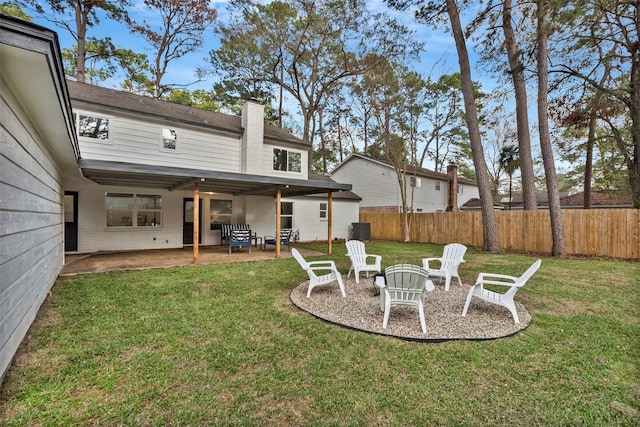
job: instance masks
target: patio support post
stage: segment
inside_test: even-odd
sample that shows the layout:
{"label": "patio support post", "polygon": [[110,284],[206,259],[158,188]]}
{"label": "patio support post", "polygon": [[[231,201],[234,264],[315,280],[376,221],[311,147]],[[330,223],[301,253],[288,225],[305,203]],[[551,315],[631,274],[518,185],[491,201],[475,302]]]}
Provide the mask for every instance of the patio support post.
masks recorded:
{"label": "patio support post", "polygon": [[328,213],[327,211],[328,219],[328,228],[327,232],[328,240],[328,254],[331,255],[332,253],[332,193],[330,190],[328,193]]}
{"label": "patio support post", "polygon": [[199,205],[199,185],[196,181],[194,184],[194,193],[193,200],[194,198],[193,216],[194,214],[193,223],[193,264],[197,265],[199,261]]}
{"label": "patio support post", "polygon": [[281,225],[281,191],[278,187],[276,194],[276,229],[275,233],[276,247],[276,258],[280,258],[280,249],[281,249],[280,245],[281,241],[280,237]]}

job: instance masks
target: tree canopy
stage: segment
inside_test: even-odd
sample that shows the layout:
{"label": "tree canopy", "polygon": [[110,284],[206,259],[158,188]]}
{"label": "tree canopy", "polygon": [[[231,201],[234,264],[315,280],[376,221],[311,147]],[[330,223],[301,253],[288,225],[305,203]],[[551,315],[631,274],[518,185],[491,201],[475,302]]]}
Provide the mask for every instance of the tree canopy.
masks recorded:
{"label": "tree canopy", "polygon": [[[640,23],[637,1],[595,0],[562,0],[556,1],[490,0],[480,4],[464,0],[386,0],[387,4],[400,10],[410,10],[412,18],[393,19],[365,1],[297,0],[287,1],[229,0],[221,22],[207,1],[145,0],[144,18],[130,0],[24,0],[0,4],[2,12],[28,21],[31,16],[51,22],[71,35],[73,42],[62,47],[66,73],[73,79],[91,84],[118,85],[126,90],[198,107],[238,114],[244,99],[255,98],[265,103],[266,120],[289,130],[314,146],[309,163],[318,172],[327,172],[352,151],[388,159],[392,151],[401,158],[402,164],[428,167],[441,172],[450,160],[459,164],[460,170],[492,191],[482,195],[488,206],[504,178],[504,171],[497,166],[500,147],[517,142],[520,167],[513,174],[525,196],[525,208],[535,208],[535,190],[546,188],[557,194],[558,180],[555,162],[562,161],[562,179],[585,192],[585,207],[589,207],[590,190],[629,191],[635,207],[640,207]],[[461,70],[435,72],[438,60],[428,54],[435,46],[427,44],[422,32],[426,27],[453,34]],[[220,42],[193,71],[193,80],[179,83],[166,80],[167,73],[186,55],[197,52],[213,38]],[[137,42],[123,47],[99,30],[110,20],[150,46],[145,51]],[[492,77],[503,98],[485,97],[474,76]],[[469,61],[468,49],[481,56],[480,66]],[[541,157],[545,172],[533,168]],[[470,24],[465,28],[451,20],[457,18]],[[497,106],[509,110],[496,115]],[[532,185],[531,170],[538,175]],[[547,181],[539,186],[543,173]]]}

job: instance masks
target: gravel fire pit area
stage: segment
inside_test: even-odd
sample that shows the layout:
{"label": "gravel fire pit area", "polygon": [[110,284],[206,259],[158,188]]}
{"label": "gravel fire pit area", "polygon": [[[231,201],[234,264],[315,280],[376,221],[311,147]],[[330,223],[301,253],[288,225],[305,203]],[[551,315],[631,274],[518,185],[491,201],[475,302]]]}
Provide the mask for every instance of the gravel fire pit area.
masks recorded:
{"label": "gravel fire pit area", "polygon": [[532,322],[531,314],[522,304],[515,302],[520,322],[516,325],[511,314],[506,308],[473,297],[466,317],[461,316],[469,289],[468,285],[461,286],[453,280],[448,292],[444,292],[444,285],[434,279],[435,290],[426,294],[424,305],[427,333],[422,333],[417,308],[400,306],[392,307],[387,328],[382,328],[384,314],[380,306],[380,298],[371,278],[361,277],[358,285],[354,279],[343,278],[347,298],[342,297],[337,282],[322,286],[315,287],[312,291],[310,298],[306,297],[309,282],[305,281],[292,290],[290,298],[294,305],[320,319],[353,329],[415,341],[436,342],[451,340],[483,340],[500,338],[510,336],[523,330]]}

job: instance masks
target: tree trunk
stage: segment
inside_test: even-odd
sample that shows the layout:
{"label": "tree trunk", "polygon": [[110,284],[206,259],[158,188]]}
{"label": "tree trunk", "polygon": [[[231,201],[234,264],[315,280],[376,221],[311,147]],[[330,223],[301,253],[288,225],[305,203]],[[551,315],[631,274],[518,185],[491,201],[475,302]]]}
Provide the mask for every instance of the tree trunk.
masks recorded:
{"label": "tree trunk", "polygon": [[323,115],[323,109],[318,109],[317,113],[318,115],[318,124],[320,140],[320,149],[322,165],[322,170],[318,172],[324,173],[327,172],[327,157],[326,152],[327,154],[326,140],[324,132]]}
{"label": "tree trunk", "polygon": [[553,239],[552,250],[552,256],[564,256],[566,252],[564,232],[555,165],[549,131],[548,116],[548,71],[547,30],[545,0],[538,0],[537,5],[537,63],[538,85],[538,115],[540,143],[544,166]]}
{"label": "tree trunk", "polygon": [[583,196],[583,209],[591,209],[591,199],[593,159],[593,149],[595,138],[595,134],[597,119],[596,115],[597,101],[592,107],[592,110],[590,115],[589,124],[588,137],[586,147],[586,151],[585,168],[583,185],[584,189]]}
{"label": "tree trunk", "polygon": [[411,213],[409,211],[407,204],[407,196],[406,191],[407,177],[403,171],[407,169],[396,164],[396,173],[397,171],[402,206],[401,211],[401,224],[403,232],[403,242],[410,242],[410,225],[411,221],[410,217]]}
{"label": "tree trunk", "polygon": [[529,128],[526,84],[524,74],[524,66],[520,60],[520,56],[511,22],[512,20],[512,0],[503,0],[503,30],[505,38],[505,43],[514,89],[516,104],[516,115],[517,133],[519,148],[519,159],[521,175],[524,210],[533,210],[537,209],[537,203],[531,146]]}
{"label": "tree trunk", "polygon": [[640,40],[637,40],[637,35],[640,30],[640,11],[637,10],[640,6],[640,1],[635,1],[635,15],[636,41],[633,45],[628,47],[631,52],[631,65],[630,88],[632,100],[630,107],[632,126],[632,149],[633,151],[630,156],[629,167],[629,181],[632,192],[632,200],[634,208],[640,208]]}
{"label": "tree trunk", "polygon": [[[284,88],[282,84],[280,84],[279,87],[279,97],[278,118],[279,128],[282,129],[283,127],[283,102]],[[280,64],[280,81],[284,83],[284,66],[281,61]],[[282,58],[282,55],[279,57]]]}
{"label": "tree trunk", "polygon": [[90,9],[90,5],[88,10],[83,10],[81,5],[75,5],[75,16],[77,32],[77,47],[76,70],[76,80],[81,83],[85,83],[86,65],[86,38],[88,15]]}
{"label": "tree trunk", "polygon": [[462,89],[467,123],[473,159],[479,187],[483,225],[483,250],[493,253],[499,252],[499,244],[497,226],[492,196],[482,144],[472,83],[468,53],[457,6],[455,0],[446,0],[447,9],[457,50],[460,68]]}

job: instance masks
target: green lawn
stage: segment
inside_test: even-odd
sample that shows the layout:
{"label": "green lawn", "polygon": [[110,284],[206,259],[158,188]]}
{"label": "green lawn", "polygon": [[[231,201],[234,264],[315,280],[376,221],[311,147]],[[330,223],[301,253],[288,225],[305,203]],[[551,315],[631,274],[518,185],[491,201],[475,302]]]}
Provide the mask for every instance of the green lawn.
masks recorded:
{"label": "green lawn", "polygon": [[[75,276],[59,279],[5,378],[0,395],[0,425],[383,425],[493,425],[544,426],[573,425],[640,425],[640,263],[606,259],[543,259],[542,267],[516,297],[533,313],[533,323],[514,337],[489,341],[455,341],[433,344],[416,343],[359,332],[325,323],[291,305],[288,292],[307,277],[292,258],[268,261]],[[464,283],[472,283],[480,270],[519,275],[537,258],[523,255],[488,255],[470,247],[460,271]],[[383,256],[383,266],[401,262],[419,264],[422,257],[441,255],[442,245],[369,242],[366,250]],[[343,244],[336,244],[332,258],[345,274],[349,268]],[[307,245],[322,251],[327,247]]]}

